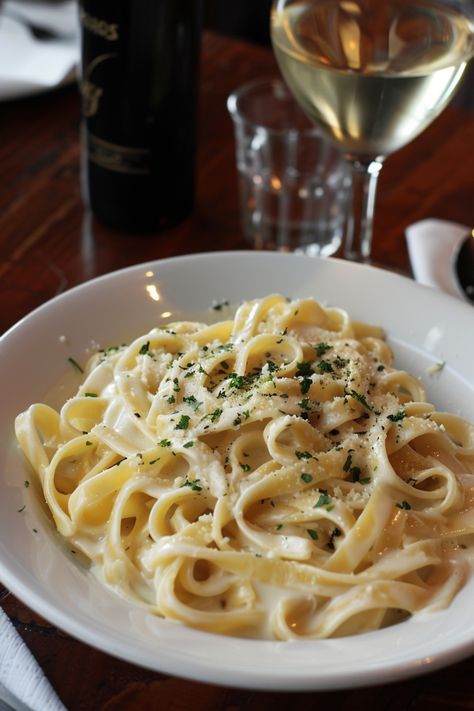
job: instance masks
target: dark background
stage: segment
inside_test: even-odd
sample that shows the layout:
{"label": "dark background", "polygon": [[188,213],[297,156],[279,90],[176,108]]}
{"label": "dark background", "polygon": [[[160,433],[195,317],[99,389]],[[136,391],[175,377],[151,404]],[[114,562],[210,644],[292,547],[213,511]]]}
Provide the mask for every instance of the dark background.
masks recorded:
{"label": "dark background", "polygon": [[206,28],[263,45],[270,46],[270,34],[269,29],[271,0],[204,0],[204,24]]}

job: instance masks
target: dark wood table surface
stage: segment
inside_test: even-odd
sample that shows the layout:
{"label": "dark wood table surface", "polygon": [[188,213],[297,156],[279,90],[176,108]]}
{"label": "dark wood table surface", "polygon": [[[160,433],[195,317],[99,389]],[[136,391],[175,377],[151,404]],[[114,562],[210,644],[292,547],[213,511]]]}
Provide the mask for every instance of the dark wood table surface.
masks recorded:
{"label": "dark wood table surface", "polygon": [[[147,260],[200,251],[238,249],[245,247],[240,228],[232,125],[225,108],[228,94],[247,79],[278,74],[271,51],[213,34],[205,34],[203,44],[196,207],[193,216],[167,232],[146,236],[122,234],[101,227],[84,211],[80,189],[79,101],[76,85],[55,92],[0,105],[0,333],[43,302],[77,284],[110,271]],[[355,690],[294,694],[250,691],[202,684],[144,670],[84,645],[51,625],[0,586],[1,603],[69,711],[131,709],[227,711],[273,709],[354,709],[366,704],[374,709],[409,711],[474,708],[474,657],[440,671],[399,683]],[[427,217],[439,217],[474,225],[474,116],[461,100],[449,108],[422,136],[387,160],[381,176],[375,224],[374,259],[389,268],[409,273],[404,234],[406,225]],[[469,90],[461,93],[469,104]]]}

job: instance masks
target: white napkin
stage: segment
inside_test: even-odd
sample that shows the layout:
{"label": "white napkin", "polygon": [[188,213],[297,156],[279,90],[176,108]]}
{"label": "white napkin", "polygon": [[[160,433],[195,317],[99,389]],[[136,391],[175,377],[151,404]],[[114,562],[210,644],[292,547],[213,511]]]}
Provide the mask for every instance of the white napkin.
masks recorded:
{"label": "white napkin", "polygon": [[67,711],[65,706],[61,702],[28,648],[16,631],[6,614],[0,609],[0,708],[2,700],[18,711]]}
{"label": "white napkin", "polygon": [[[62,3],[21,0],[5,0],[0,9],[0,100],[9,100],[52,89],[73,79],[79,59],[79,26],[77,4],[75,0],[66,0]],[[38,39],[33,35],[30,24],[53,33],[54,37],[50,39]]]}
{"label": "white napkin", "polygon": [[468,227],[453,222],[436,219],[426,219],[409,226],[406,230],[406,238],[411,266],[415,278],[419,283],[443,290],[447,293],[467,301],[467,299],[459,285],[455,272],[455,265],[457,254],[463,240],[470,231]]}

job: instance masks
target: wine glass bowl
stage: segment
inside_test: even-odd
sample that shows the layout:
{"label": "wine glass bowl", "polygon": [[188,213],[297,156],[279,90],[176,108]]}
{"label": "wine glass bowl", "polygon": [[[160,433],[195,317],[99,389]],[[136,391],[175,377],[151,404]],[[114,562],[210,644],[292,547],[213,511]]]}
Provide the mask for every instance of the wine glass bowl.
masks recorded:
{"label": "wine glass bowl", "polygon": [[349,217],[345,245],[345,257],[370,262],[373,216],[377,181],[384,158],[416,137],[435,119],[451,99],[458,86],[474,47],[474,2],[469,0],[332,0],[274,0],[271,25],[273,47],[284,78],[305,112],[341,150],[353,169],[353,208]]}

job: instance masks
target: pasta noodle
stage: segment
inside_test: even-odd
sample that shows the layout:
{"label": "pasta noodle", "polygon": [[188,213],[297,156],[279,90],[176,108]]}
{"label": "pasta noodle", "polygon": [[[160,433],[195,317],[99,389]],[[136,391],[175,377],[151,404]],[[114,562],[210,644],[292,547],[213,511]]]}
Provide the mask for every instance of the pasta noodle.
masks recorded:
{"label": "pasta noodle", "polygon": [[467,579],[469,538],[474,531],[474,427],[457,415],[438,412],[427,402],[419,379],[392,367],[392,355],[380,329],[351,320],[342,309],[326,308],[311,299],[289,301],[276,294],[242,304],[233,319],[214,324],[181,322],[154,329],[127,345],[102,351],[93,357],[78,392],[58,412],[45,404],[35,404],[15,419],[18,443],[38,475],[47,504],[60,534],[90,562],[91,569],[105,584],[123,596],[144,605],[157,614],[207,631],[278,639],[319,638],[360,633],[389,625],[416,613],[444,609]]}

